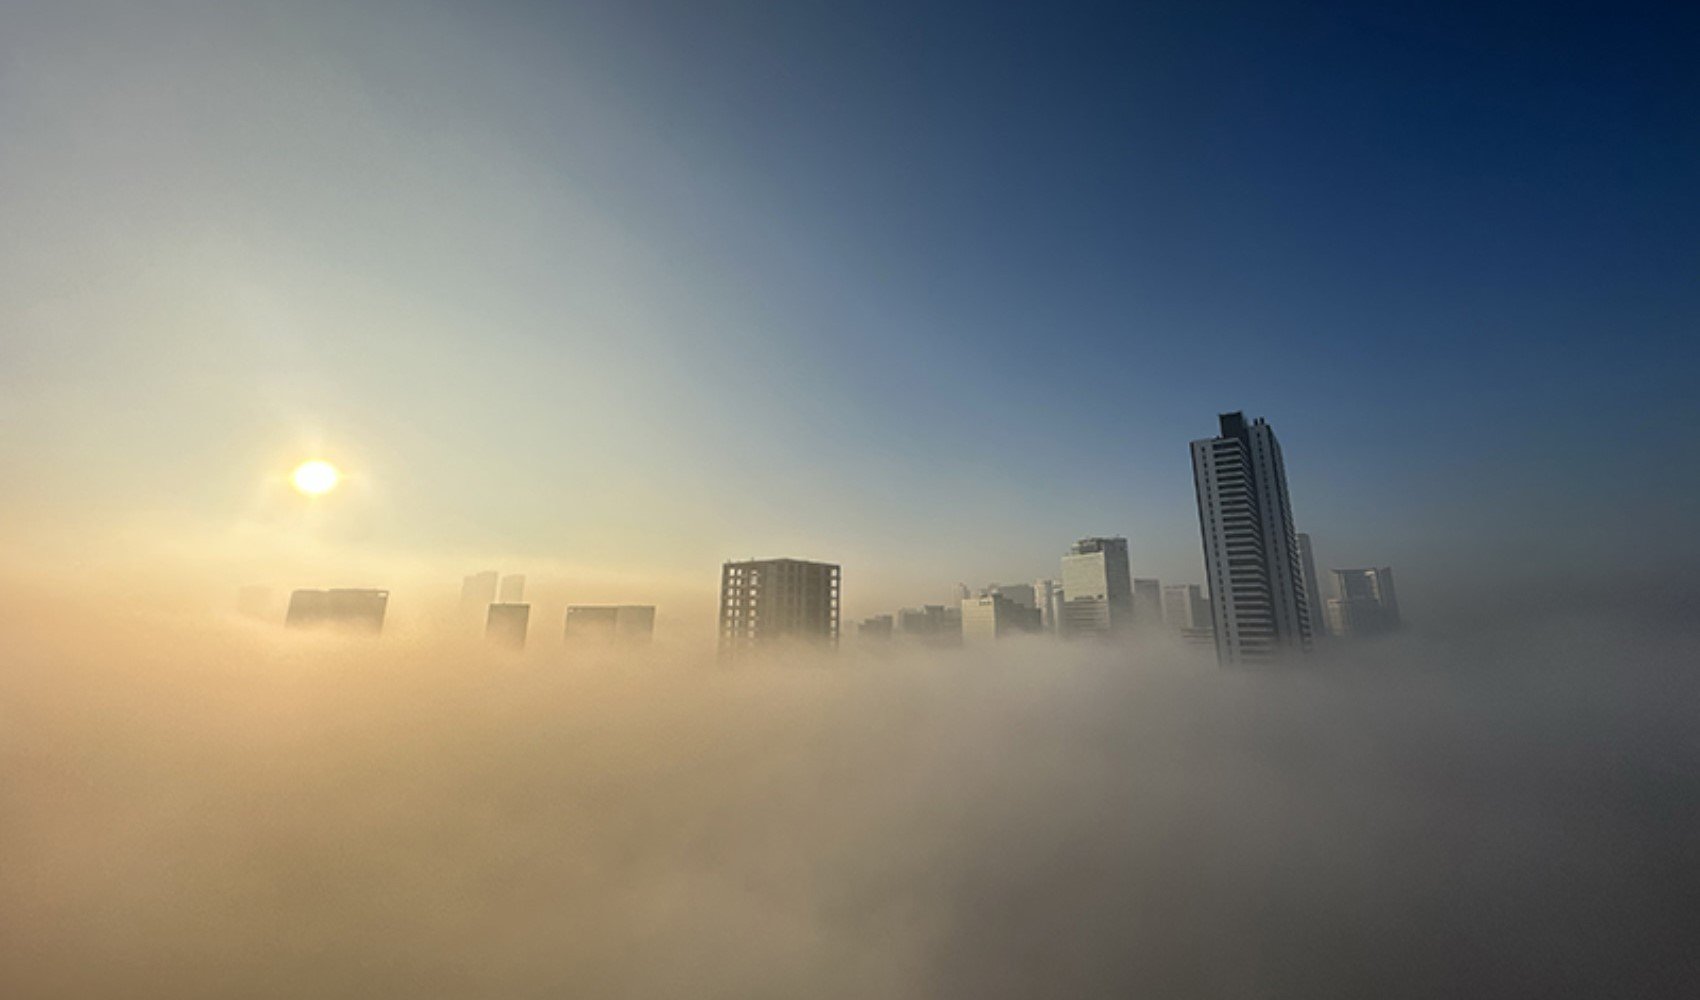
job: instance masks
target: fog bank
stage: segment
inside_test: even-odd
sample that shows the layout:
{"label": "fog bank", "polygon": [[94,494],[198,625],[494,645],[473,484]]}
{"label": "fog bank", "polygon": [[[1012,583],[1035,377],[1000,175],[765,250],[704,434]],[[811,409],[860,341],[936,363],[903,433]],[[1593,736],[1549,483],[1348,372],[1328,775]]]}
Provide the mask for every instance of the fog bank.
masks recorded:
{"label": "fog bank", "polygon": [[1700,781],[1691,647],[1681,637],[1589,624],[1440,641],[1419,637],[1332,653],[1299,674],[1226,673],[1181,649],[1121,652],[1029,642],[985,652],[904,653],[722,669],[706,657],[669,653],[637,661],[577,662],[542,653],[516,659],[419,635],[360,643],[234,625],[136,620],[84,635],[45,616],[12,622],[0,693],[5,863],[0,869],[0,916],[8,949],[0,990],[12,997],[1001,997],[1133,995],[1188,997],[1695,995],[1700,979],[1691,947],[1700,888],[1693,838]]}

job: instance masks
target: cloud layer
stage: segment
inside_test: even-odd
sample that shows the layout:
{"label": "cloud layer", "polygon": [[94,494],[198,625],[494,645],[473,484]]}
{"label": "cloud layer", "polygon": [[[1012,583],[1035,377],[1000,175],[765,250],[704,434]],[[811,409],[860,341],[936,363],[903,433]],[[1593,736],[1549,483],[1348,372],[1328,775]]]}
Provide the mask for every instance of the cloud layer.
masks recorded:
{"label": "cloud layer", "polygon": [[53,629],[50,616],[25,627],[1,678],[6,864],[0,868],[6,995],[104,997],[643,997],[1418,996],[1691,995],[1700,978],[1690,946],[1700,885],[1692,839],[1700,788],[1700,745],[1690,723],[1697,690],[1679,649],[1591,627],[1499,634],[1444,648],[1414,640],[1335,654],[1307,673],[1223,673],[1184,650],[1150,648],[1131,655],[1034,643],[981,652],[857,656],[727,670],[682,653],[629,662],[573,662],[545,650],[517,660],[420,636],[362,644],[233,627],[195,630],[137,620],[95,638]]}

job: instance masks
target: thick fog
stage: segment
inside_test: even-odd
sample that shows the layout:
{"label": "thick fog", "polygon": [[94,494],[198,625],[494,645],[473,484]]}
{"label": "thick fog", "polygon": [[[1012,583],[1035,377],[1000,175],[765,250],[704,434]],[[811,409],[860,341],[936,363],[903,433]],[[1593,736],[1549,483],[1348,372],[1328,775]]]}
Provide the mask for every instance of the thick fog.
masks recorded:
{"label": "thick fog", "polygon": [[1219,671],[1205,653],[1157,644],[1132,652],[1024,641],[989,651],[893,651],[724,668],[706,654],[661,652],[622,660],[570,659],[545,635],[521,658],[424,631],[369,640],[297,635],[250,623],[136,618],[91,630],[40,611],[10,620],[0,688],[0,749],[4,754],[0,993],[10,997],[1181,997],[1698,996],[1700,761],[1693,645],[1638,622],[1545,618],[1443,638],[1433,631],[1331,652],[1302,672]]}

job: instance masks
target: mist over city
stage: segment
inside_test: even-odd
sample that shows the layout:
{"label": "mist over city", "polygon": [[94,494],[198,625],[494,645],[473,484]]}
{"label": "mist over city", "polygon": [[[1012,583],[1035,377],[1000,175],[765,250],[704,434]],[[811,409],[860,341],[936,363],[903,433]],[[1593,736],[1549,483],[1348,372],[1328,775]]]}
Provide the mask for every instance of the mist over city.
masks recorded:
{"label": "mist over city", "polygon": [[1698,399],[1699,19],[1680,5],[1027,5],[626,2],[22,2],[0,15],[0,769],[0,997],[1689,997],[1700,993],[1700,662]]}

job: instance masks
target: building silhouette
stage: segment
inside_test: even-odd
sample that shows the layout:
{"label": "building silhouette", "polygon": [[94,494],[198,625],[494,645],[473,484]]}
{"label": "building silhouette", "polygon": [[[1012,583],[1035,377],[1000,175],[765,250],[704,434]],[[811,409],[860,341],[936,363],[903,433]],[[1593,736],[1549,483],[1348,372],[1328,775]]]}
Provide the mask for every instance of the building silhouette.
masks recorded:
{"label": "building silhouette", "polygon": [[1395,631],[1401,623],[1390,567],[1332,570],[1340,597],[1328,600],[1327,609],[1330,631],[1338,636],[1360,636]]}
{"label": "building silhouette", "polygon": [[1135,614],[1126,539],[1121,537],[1093,537],[1079,540],[1062,559],[1062,634],[1071,638],[1090,637],[1107,638],[1126,636],[1132,629]]}
{"label": "building silhouette", "polygon": [[789,558],[725,563],[722,571],[719,630],[721,652],[734,653],[789,642],[804,642],[834,647],[840,634],[840,566]]}
{"label": "building silhouette", "polygon": [[292,628],[336,628],[348,631],[376,634],[382,630],[389,594],[388,590],[368,589],[335,589],[325,590],[303,589],[292,592],[285,620],[286,626]]}
{"label": "building silhouette", "polygon": [[1264,663],[1310,649],[1311,625],[1281,450],[1270,426],[1260,418],[1248,424],[1241,412],[1220,415],[1220,435],[1190,443],[1208,587],[1211,594],[1218,660],[1223,665]]}
{"label": "building silhouette", "polygon": [[868,617],[858,623],[857,634],[859,639],[883,641],[889,640],[893,637],[894,629],[894,616],[889,614],[881,614]]}
{"label": "building silhouette", "polygon": [[1059,632],[1064,598],[1064,591],[1060,581],[1053,579],[1041,579],[1034,582],[1035,602],[1041,613],[1042,627],[1044,631],[1054,634]]}
{"label": "building silhouette", "polygon": [[490,604],[487,614],[485,637],[492,643],[520,650],[525,646],[528,628],[530,608],[529,604],[519,603],[498,602]]}
{"label": "building silhouette", "polygon": [[1214,631],[1210,601],[1196,584],[1165,585],[1162,589],[1163,601],[1163,620],[1166,627],[1190,643],[1213,644]]}
{"label": "building silhouette", "polygon": [[650,642],[653,638],[655,606],[626,605],[612,606],[588,606],[578,605],[567,607],[564,623],[564,638],[570,644],[580,645],[615,644],[640,644]]}
{"label": "building silhouette", "polygon": [[1323,611],[1325,600],[1320,588],[1311,537],[1308,533],[1295,533],[1298,550],[1300,567],[1311,624],[1313,637],[1327,635],[1329,630]]}
{"label": "building silhouette", "polygon": [[960,607],[961,636],[964,643],[979,643],[993,641],[1015,635],[1037,633],[1042,629],[1042,617],[1038,608],[1015,600],[999,592],[989,591],[979,596],[962,599]]}
{"label": "building silhouette", "polygon": [[516,604],[524,601],[526,578],[523,574],[510,574],[501,578],[498,594],[495,600],[501,603]]}
{"label": "building silhouette", "polygon": [[1137,578],[1132,581],[1133,597],[1133,624],[1136,631],[1148,635],[1158,631],[1163,623],[1162,602],[1162,585],[1158,579]]}
{"label": "building silhouette", "polygon": [[959,601],[958,606],[928,605],[900,609],[895,616],[894,631],[898,637],[931,645],[954,645],[960,643],[962,636],[962,621]]}

